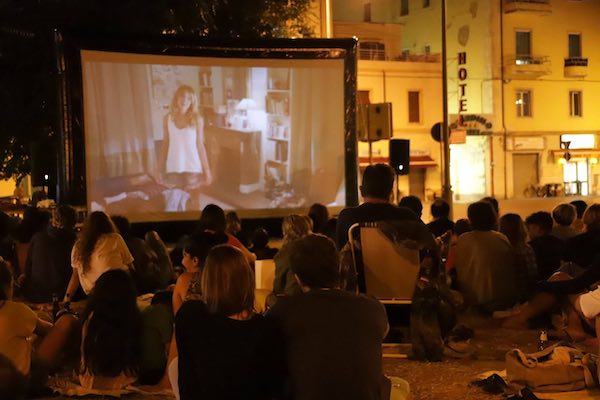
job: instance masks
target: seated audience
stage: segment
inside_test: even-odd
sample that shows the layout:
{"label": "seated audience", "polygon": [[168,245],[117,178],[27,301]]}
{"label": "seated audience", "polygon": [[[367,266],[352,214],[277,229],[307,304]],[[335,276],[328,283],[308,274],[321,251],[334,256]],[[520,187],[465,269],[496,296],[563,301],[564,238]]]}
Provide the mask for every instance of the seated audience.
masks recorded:
{"label": "seated audience", "polygon": [[209,251],[213,247],[217,245],[227,243],[227,237],[224,233],[220,233],[209,231],[205,231],[194,235],[187,241],[183,248],[183,257],[182,262],[185,272],[178,277],[174,290],[172,302],[174,314],[176,314],[183,303],[188,300],[201,298],[201,289],[200,285],[203,266]]}
{"label": "seated audience", "polygon": [[487,202],[481,201],[468,206],[468,217],[474,230],[463,234],[459,237],[456,247],[456,268],[458,285],[465,298],[466,303],[487,312],[498,310],[512,306],[521,295],[516,292],[517,278],[513,250],[506,236],[494,230],[497,225],[497,216],[491,204]]}
{"label": "seated audience", "polygon": [[254,276],[247,260],[239,250],[229,245],[221,245],[212,249],[207,258],[201,281],[202,301],[195,300],[186,302],[176,315],[176,339],[178,352],[179,392],[181,400],[212,399],[265,399],[278,398],[282,380],[283,362],[279,336],[275,324],[254,312]]}
{"label": "seated audience", "polygon": [[168,291],[162,291],[157,293],[152,297],[151,305],[142,310],[141,315],[142,323],[141,352],[139,378],[139,383],[145,385],[154,385],[158,384],[165,374],[167,363],[169,348],[173,333],[173,328],[174,318],[172,304],[172,293]]}
{"label": "seated audience", "polygon": [[10,233],[13,233],[16,227],[17,222],[7,214],[4,212],[0,211],[0,257],[1,257],[12,265],[17,265],[16,242]]}
{"label": "seated audience", "polygon": [[123,239],[117,232],[112,220],[103,212],[95,211],[88,216],[83,226],[80,238],[76,242],[73,248],[71,256],[72,274],[63,301],[69,303],[80,284],[86,294],[90,293],[94,286],[97,279],[106,271],[115,269],[130,270],[134,260]]}
{"label": "seated audience", "polygon": [[483,198],[479,201],[489,202],[487,203],[491,204],[497,216],[501,215],[500,214],[499,209],[499,203],[497,199],[495,197],[491,196],[487,196]]}
{"label": "seated audience", "polygon": [[446,271],[450,273],[455,279],[456,272],[455,268],[456,264],[456,245],[460,236],[467,232],[471,232],[473,229],[469,220],[464,218],[456,221],[449,245],[446,251]]}
{"label": "seated audience", "polygon": [[340,251],[348,241],[348,230],[354,223],[367,222],[374,222],[384,220],[399,220],[414,221],[416,233],[423,241],[429,240],[434,247],[433,236],[427,228],[411,210],[405,207],[397,207],[390,203],[393,187],[395,175],[394,170],[387,164],[368,165],[363,174],[362,181],[360,188],[364,203],[357,207],[346,208],[339,214],[336,233],[336,245]]}
{"label": "seated audience", "polygon": [[76,239],[75,225],[76,221],[76,212],[71,206],[61,205],[54,210],[51,224],[44,230],[35,234],[31,239],[24,273],[19,277],[19,281],[25,288],[25,295],[28,300],[35,303],[50,303],[53,299],[53,295],[62,296],[65,292],[72,272],[71,263],[71,252]]}
{"label": "seated audience", "polygon": [[111,219],[125,243],[134,260],[133,263],[132,276],[134,279],[138,293],[141,294],[153,292],[159,288],[159,268],[157,256],[143,239],[132,235],[131,230],[131,225],[128,219],[122,216],[112,216]]}
{"label": "seated audience", "polygon": [[413,195],[409,195],[401,198],[399,202],[398,206],[407,208],[414,212],[417,217],[421,220],[422,214],[423,206],[421,201],[419,197]]}
{"label": "seated audience", "polygon": [[291,267],[302,290],[301,294],[281,298],[268,312],[267,317],[278,323],[284,335],[288,377],[286,386],[287,392],[285,398],[302,399],[386,399],[390,394],[381,395],[381,386],[384,381],[382,367],[382,343],[388,328],[386,312],[382,304],[373,298],[337,289],[340,278],[338,268],[339,262],[335,244],[323,235],[311,234],[291,243]]}
{"label": "seated audience", "polygon": [[255,254],[258,260],[273,259],[275,255],[279,250],[275,248],[269,247],[269,235],[267,231],[263,228],[257,228],[253,233],[251,239],[252,246],[250,249],[251,252]]}
{"label": "seated audience", "polygon": [[159,289],[164,290],[174,281],[174,272],[172,262],[167,247],[156,231],[148,231],[144,238],[146,243],[156,256],[159,268],[158,279]]}
{"label": "seated audience", "polygon": [[105,390],[122,389],[136,381],[140,370],[142,319],[136,303],[136,291],[134,283],[128,273],[120,269],[105,271],[98,279],[88,299],[82,319],[83,323],[81,334],[81,353],[79,373],[79,379],[81,386],[90,389]]}
{"label": "seated audience", "polygon": [[448,203],[444,199],[438,198],[431,205],[430,211],[433,219],[432,222],[428,223],[427,226],[435,237],[440,237],[448,231],[452,231],[454,228],[454,222],[449,219],[450,207]]}
{"label": "seated audience", "polygon": [[584,229],[583,216],[587,208],[587,204],[585,201],[581,200],[575,200],[569,203],[575,206],[577,214],[576,218],[573,223],[573,228],[582,233]]}
{"label": "seated audience", "polygon": [[282,230],[284,235],[282,248],[277,253],[274,258],[275,266],[275,274],[273,288],[273,292],[276,294],[292,295],[301,292],[300,288],[294,277],[290,264],[291,250],[291,243],[311,233],[311,228],[306,218],[302,215],[294,214],[284,218],[282,224]]}
{"label": "seated audience", "polygon": [[549,212],[540,211],[532,214],[525,219],[525,223],[530,241],[529,242],[535,253],[539,279],[545,280],[549,278],[560,266],[563,257],[565,245],[563,241],[552,234],[553,221]]}
{"label": "seated audience", "polygon": [[335,229],[331,228],[335,226],[335,219],[332,223],[332,219],[326,206],[322,204],[318,203],[313,203],[309,209],[308,214],[312,221],[313,225],[312,231],[316,233],[320,233],[325,235],[331,238],[335,238]]}
{"label": "seated audience", "polygon": [[552,230],[552,234],[560,239],[565,240],[577,235],[581,232],[572,227],[574,221],[576,216],[576,209],[572,204],[564,203],[555,207],[552,212],[552,217],[555,223]]}
{"label": "seated audience", "polygon": [[593,262],[600,250],[600,204],[596,203],[589,206],[586,210],[583,216],[584,232],[565,241],[564,260],[572,262],[581,267],[585,268]]}
{"label": "seated audience", "polygon": [[244,246],[248,246],[248,238],[242,228],[242,221],[238,215],[235,211],[231,211],[226,213],[225,217],[226,219],[226,225],[225,232],[228,234],[233,236],[239,240]]}
{"label": "seated audience", "polygon": [[535,283],[539,280],[535,254],[532,247],[527,242],[527,232],[523,221],[518,214],[509,213],[502,216],[499,221],[499,231],[506,236],[513,247],[515,255],[515,266],[517,274],[519,292],[522,294],[521,300],[525,300],[534,287]]}
{"label": "seated audience", "polygon": [[226,232],[227,222],[223,209],[215,204],[209,204],[202,210],[201,215],[194,233],[197,234],[206,231],[219,232],[223,232],[227,234],[228,239],[227,243],[241,250],[247,258],[250,264],[252,264],[256,258],[255,255],[250,252],[238,238],[231,234]]}

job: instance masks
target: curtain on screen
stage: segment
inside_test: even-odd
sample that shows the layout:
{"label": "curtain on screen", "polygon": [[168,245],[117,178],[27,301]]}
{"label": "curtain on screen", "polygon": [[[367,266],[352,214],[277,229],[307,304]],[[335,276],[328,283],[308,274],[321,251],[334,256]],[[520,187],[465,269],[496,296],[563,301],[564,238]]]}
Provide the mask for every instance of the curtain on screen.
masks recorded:
{"label": "curtain on screen", "polygon": [[86,63],[84,66],[85,134],[87,164],[89,178],[96,179],[132,175],[146,172],[152,174],[156,169],[156,156],[152,132],[150,71],[149,67],[144,65],[109,63]]}

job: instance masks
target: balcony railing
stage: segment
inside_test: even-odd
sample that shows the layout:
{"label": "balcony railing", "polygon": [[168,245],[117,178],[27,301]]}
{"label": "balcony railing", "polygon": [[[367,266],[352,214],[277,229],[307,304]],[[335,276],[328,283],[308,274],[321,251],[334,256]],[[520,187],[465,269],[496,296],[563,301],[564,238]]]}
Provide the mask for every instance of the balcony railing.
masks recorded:
{"label": "balcony railing", "polygon": [[550,13],[552,12],[551,0],[504,0],[504,12],[507,13],[517,12],[521,11],[525,12]]}
{"label": "balcony railing", "polygon": [[564,66],[567,67],[574,67],[578,66],[583,67],[587,67],[588,65],[588,58],[576,57],[569,57],[564,59]]}
{"label": "balcony railing", "polygon": [[506,74],[515,78],[520,77],[525,77],[534,78],[550,74],[551,72],[551,66],[549,56],[531,55],[517,55],[510,57],[506,57],[504,64]]}
{"label": "balcony railing", "polygon": [[570,78],[581,78],[587,76],[588,59],[580,57],[568,57],[570,58],[565,58],[564,63],[564,76]]}
{"label": "balcony railing", "polygon": [[383,49],[375,49],[363,48],[359,48],[359,59],[362,60],[389,60],[386,56],[386,51]]}
{"label": "balcony railing", "polygon": [[406,54],[394,55],[390,54],[384,50],[378,49],[363,49],[359,49],[359,60],[387,61],[419,62],[428,63],[436,63],[441,61],[441,56],[439,53],[425,54]]}

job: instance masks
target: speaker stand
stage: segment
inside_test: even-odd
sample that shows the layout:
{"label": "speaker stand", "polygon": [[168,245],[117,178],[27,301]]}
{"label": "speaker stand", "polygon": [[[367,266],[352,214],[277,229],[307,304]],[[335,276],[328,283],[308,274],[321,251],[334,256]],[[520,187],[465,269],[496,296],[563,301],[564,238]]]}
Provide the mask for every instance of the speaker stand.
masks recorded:
{"label": "speaker stand", "polygon": [[370,140],[368,140],[368,155],[369,165],[372,165],[372,141]]}
{"label": "speaker stand", "polygon": [[396,175],[396,182],[395,199],[395,203],[397,206],[400,200],[400,191],[399,186],[400,176],[397,172]]}

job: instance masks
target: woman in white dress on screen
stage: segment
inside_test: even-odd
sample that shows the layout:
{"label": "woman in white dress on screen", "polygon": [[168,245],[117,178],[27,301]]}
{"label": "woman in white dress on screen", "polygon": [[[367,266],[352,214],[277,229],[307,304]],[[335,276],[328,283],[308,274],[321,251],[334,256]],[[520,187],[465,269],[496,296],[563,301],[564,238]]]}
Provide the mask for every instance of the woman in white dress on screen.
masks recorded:
{"label": "woman in white dress on screen", "polygon": [[189,189],[194,189],[200,186],[201,182],[198,176],[203,175],[205,184],[209,186],[212,182],[212,177],[204,144],[204,121],[197,111],[197,98],[192,88],[187,85],[182,85],[174,93],[169,112],[163,119],[163,142],[159,159],[159,173],[157,174],[159,181],[163,181],[162,173],[166,172],[168,181],[174,183],[178,186],[183,186]]}

